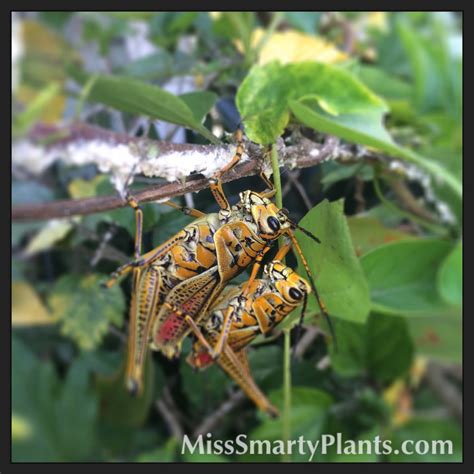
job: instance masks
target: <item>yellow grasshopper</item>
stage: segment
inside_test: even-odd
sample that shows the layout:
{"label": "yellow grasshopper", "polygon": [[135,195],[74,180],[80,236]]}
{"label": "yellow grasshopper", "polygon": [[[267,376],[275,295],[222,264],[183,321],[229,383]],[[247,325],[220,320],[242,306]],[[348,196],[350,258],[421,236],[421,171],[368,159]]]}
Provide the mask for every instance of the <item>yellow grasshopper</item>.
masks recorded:
{"label": "yellow grasshopper", "polygon": [[[271,189],[263,193],[248,191],[242,192],[238,203],[231,207],[223,191],[220,176],[238,163],[243,152],[242,135],[238,132],[239,141],[235,155],[229,164],[210,181],[210,189],[221,209],[218,213],[205,214],[194,209],[185,209],[186,213],[197,218],[174,236],[152,251],[141,255],[142,226],[142,212],[134,197],[129,197],[129,204],[134,208],[136,217],[135,260],[120,267],[106,284],[107,288],[115,283],[119,277],[133,271],[132,294],[130,312],[128,358],[126,375],[128,388],[133,394],[141,391],[144,357],[149,346],[170,358],[178,355],[183,339],[196,328],[212,303],[231,279],[253,264],[252,275],[256,275],[263,256],[280,236],[287,235],[293,243],[307,268],[306,262],[296,241],[293,230],[300,227],[290,220],[286,210],[279,208],[269,200],[275,193],[271,183],[265,176],[261,175]],[[216,343],[215,354],[219,354],[225,339],[225,332]],[[322,311],[326,314],[325,308],[321,302]],[[229,321],[223,327],[228,328]]]}
{"label": "yellow grasshopper", "polygon": [[220,367],[237,383],[258,408],[273,416],[278,416],[278,410],[272,405],[253,380],[248,363],[246,347],[260,334],[266,334],[271,330],[299,305],[303,304],[302,318],[305,310],[307,298],[312,289],[309,283],[281,261],[287,249],[282,248],[271,262],[264,267],[263,277],[237,286],[228,286],[216,300],[209,310],[205,320],[195,334],[197,339],[187,360],[191,366],[200,369],[205,369],[216,361],[212,353],[215,345],[224,329],[225,321],[231,319],[228,336],[217,362]]}

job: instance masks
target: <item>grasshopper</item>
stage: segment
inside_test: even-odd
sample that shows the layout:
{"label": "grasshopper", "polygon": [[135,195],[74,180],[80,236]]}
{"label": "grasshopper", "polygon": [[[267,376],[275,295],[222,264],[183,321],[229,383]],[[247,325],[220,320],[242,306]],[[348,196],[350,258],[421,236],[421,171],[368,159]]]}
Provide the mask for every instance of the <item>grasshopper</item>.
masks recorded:
{"label": "grasshopper", "polygon": [[[221,209],[218,213],[205,214],[195,209],[183,209],[186,213],[197,218],[175,235],[158,247],[145,254],[141,255],[142,227],[142,211],[133,196],[128,198],[129,205],[135,210],[136,226],[134,260],[120,267],[105,284],[109,288],[122,276],[132,272],[132,294],[130,308],[128,358],[126,376],[127,387],[131,393],[141,392],[143,363],[148,347],[162,352],[166,357],[171,358],[179,355],[182,342],[187,335],[196,329],[209,307],[231,279],[253,264],[252,274],[254,279],[258,271],[262,258],[280,236],[287,235],[297,250],[308,272],[306,261],[296,241],[293,230],[300,227],[289,219],[287,211],[276,206],[270,199],[275,193],[272,183],[261,173],[262,178],[270,189],[262,194],[249,190],[241,193],[239,202],[231,207],[223,191],[220,176],[238,164],[243,152],[242,134],[239,129],[237,150],[230,163],[210,180],[210,189]],[[213,352],[214,356],[218,355],[224,345],[226,334],[224,330]],[[224,325],[225,330],[229,327],[231,321],[227,320]],[[323,313],[327,314],[322,301],[320,306]],[[317,296],[315,287],[312,283],[313,290]],[[308,233],[313,238],[319,242],[317,238]]]}
{"label": "grasshopper", "polygon": [[[227,340],[217,361],[218,365],[237,383],[258,408],[273,416],[278,416],[278,411],[259,389],[252,377],[247,358],[246,348],[258,334],[267,334],[292,311],[303,303],[302,318],[305,310],[307,298],[311,290],[310,284],[280,260],[286,251],[283,247],[272,261],[264,267],[263,278],[253,280],[248,286],[244,283],[238,286],[228,286],[210,308],[205,322],[201,324],[200,331],[196,333],[196,340],[187,361],[193,368],[204,369],[215,363],[215,359],[212,355],[212,348],[217,342],[227,319],[231,316],[232,322],[229,329]],[[243,296],[244,288],[248,288],[247,295]]]}

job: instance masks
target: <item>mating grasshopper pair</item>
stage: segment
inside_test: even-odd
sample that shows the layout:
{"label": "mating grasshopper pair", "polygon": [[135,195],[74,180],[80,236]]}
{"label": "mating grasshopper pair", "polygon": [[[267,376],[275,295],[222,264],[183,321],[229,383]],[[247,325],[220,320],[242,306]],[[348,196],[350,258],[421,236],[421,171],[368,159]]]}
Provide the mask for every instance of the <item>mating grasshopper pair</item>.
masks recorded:
{"label": "mating grasshopper pair", "polygon": [[[327,318],[327,312],[317,292],[308,266],[294,235],[294,229],[301,227],[291,221],[286,210],[279,208],[269,200],[276,194],[272,184],[263,173],[262,178],[270,189],[262,193],[247,191],[240,193],[240,201],[231,207],[223,191],[220,176],[238,164],[243,152],[242,134],[238,131],[238,145],[234,158],[210,182],[210,189],[221,209],[218,213],[205,214],[195,209],[185,209],[186,213],[197,218],[174,236],[152,251],[141,255],[143,213],[133,197],[129,197],[128,202],[135,209],[136,227],[134,260],[120,267],[106,284],[109,288],[122,276],[132,271],[132,293],[130,313],[128,356],[126,375],[127,386],[131,393],[138,393],[142,388],[142,375],[144,360],[148,347],[160,351],[170,359],[180,354],[182,341],[192,332],[213,360],[224,354],[224,361],[228,360],[231,344],[226,343],[230,334],[234,335],[238,324],[237,311],[226,311],[219,328],[208,340],[203,332],[208,331],[204,326],[209,317],[211,308],[230,280],[253,264],[250,278],[240,289],[239,301],[251,300],[252,290],[263,257],[279,237],[286,235],[291,243],[284,246],[278,254],[281,259],[293,245],[299,254],[309,277],[311,288],[317,299],[322,312]],[[251,381],[247,368],[244,374],[245,362],[241,361],[239,376]],[[258,313],[263,325],[264,319],[259,308]],[[306,233],[319,242],[312,234],[302,229]]]}

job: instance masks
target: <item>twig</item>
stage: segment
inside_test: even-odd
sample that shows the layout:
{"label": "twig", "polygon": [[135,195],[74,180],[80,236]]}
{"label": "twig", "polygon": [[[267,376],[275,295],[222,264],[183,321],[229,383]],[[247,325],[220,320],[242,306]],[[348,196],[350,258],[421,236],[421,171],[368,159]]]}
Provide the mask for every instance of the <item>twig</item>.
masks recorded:
{"label": "twig", "polygon": [[246,397],[243,391],[239,390],[232,393],[229,399],[224,402],[211,414],[203,420],[193,432],[193,437],[196,438],[201,434],[205,434],[211,432],[227,414],[231,412],[235,407],[243,401]]}
{"label": "twig", "polygon": [[313,206],[306,191],[304,187],[298,179],[300,174],[300,172],[298,171],[294,173],[292,172],[288,173],[288,179],[298,192],[308,210],[311,210]]}
{"label": "twig", "polygon": [[155,402],[155,406],[167,425],[170,432],[177,440],[182,440],[184,435],[184,431],[181,425],[175,406],[170,406],[170,401],[172,398],[168,391],[168,387],[165,387],[163,394],[163,397]]}
{"label": "twig", "polygon": [[462,396],[458,389],[452,384],[441,366],[430,360],[426,370],[425,377],[433,391],[438,397],[445,404],[449,410],[458,420],[462,422]]}
{"label": "twig", "polygon": [[110,334],[114,335],[116,337],[120,340],[121,344],[125,345],[127,343],[128,339],[127,335],[126,334],[122,332],[116,327],[110,324],[108,330]]}
{"label": "twig", "polygon": [[90,263],[90,267],[95,267],[103,257],[109,242],[114,236],[117,230],[116,226],[113,223],[110,228],[106,232],[103,237]]}
{"label": "twig", "polygon": [[415,197],[410,190],[404,181],[399,178],[388,179],[389,184],[396,195],[400,200],[405,208],[410,212],[415,215],[427,221],[432,223],[437,222],[435,218],[429,211],[419,204]]}
{"label": "twig", "polygon": [[320,334],[325,334],[322,330],[315,326],[309,326],[306,330],[304,334],[300,339],[294,350],[294,356],[299,359],[303,356],[306,351]]}
{"label": "twig", "polygon": [[356,213],[358,214],[364,212],[366,205],[365,199],[363,194],[365,183],[363,179],[356,175],[355,180],[355,189],[354,198],[357,204]]}
{"label": "twig", "polygon": [[[210,145],[175,144],[133,137],[84,124],[75,124],[62,128],[41,125],[34,128],[30,137],[36,141],[56,139],[54,146],[64,145],[72,141],[95,140],[99,139],[109,143],[118,144],[129,144],[134,143],[138,146],[154,146],[159,149],[160,153],[201,151],[205,153],[216,152],[218,146]],[[12,209],[12,220],[36,220],[67,217],[74,215],[87,215],[127,206],[126,202],[117,195],[112,195],[72,200],[63,200],[44,203],[35,203],[19,205]],[[284,147],[279,153],[283,163],[291,162],[291,165],[300,168],[313,166],[334,157],[338,150],[339,140],[334,137],[327,137],[323,144],[319,144],[306,139],[294,145]],[[139,202],[158,201],[208,188],[209,184],[208,179],[191,176],[184,184],[175,182],[147,188],[133,193]],[[246,150],[250,160],[240,164],[233,170],[223,176],[223,183],[260,173],[264,153],[262,148],[249,143]]]}

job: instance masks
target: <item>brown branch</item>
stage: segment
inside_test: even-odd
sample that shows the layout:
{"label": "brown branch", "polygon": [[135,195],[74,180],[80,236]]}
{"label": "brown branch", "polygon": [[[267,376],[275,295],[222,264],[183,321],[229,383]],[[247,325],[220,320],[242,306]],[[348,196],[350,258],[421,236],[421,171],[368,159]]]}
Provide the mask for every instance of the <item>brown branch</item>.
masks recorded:
{"label": "brown branch", "polygon": [[172,436],[173,436],[179,441],[183,440],[184,432],[179,419],[180,415],[169,392],[169,387],[164,387],[163,397],[155,402],[155,406],[157,410],[160,414],[164,420]]}
{"label": "brown branch", "polygon": [[296,359],[301,359],[308,348],[312,345],[316,338],[320,335],[324,335],[324,332],[319,328],[315,326],[309,326],[304,334],[300,339],[297,344],[294,350],[294,355]]}
{"label": "brown branch", "polygon": [[410,212],[415,215],[432,223],[436,222],[436,219],[431,212],[430,212],[421,205],[403,180],[399,178],[392,178],[388,180],[392,189],[396,195],[400,200],[405,208]]}
{"label": "brown branch", "polygon": [[234,392],[233,392],[229,399],[224,402],[212,413],[200,423],[198,427],[193,431],[193,437],[196,438],[201,434],[205,434],[211,432],[227,414],[231,412],[235,407],[243,401],[246,397],[243,391],[239,390]]}
{"label": "brown branch", "polygon": [[425,377],[432,390],[437,396],[446,406],[452,415],[455,416],[458,421],[462,421],[462,408],[463,406],[462,395],[453,383],[448,379],[442,366],[430,360],[426,370]]}
{"label": "brown branch", "polygon": [[[37,126],[30,134],[31,140],[48,142],[54,139],[54,143],[46,146],[62,146],[74,140],[102,140],[116,144],[128,144],[135,143],[141,148],[155,146],[163,153],[174,151],[198,151],[207,152],[218,149],[213,145],[175,144],[132,137],[125,134],[118,133],[83,124],[74,124],[66,127]],[[18,205],[12,209],[12,219],[16,221],[37,220],[69,217],[75,215],[86,215],[110,210],[126,206],[124,200],[117,195],[112,195],[72,200],[62,200],[44,203],[34,203]],[[323,145],[305,139],[293,146],[283,146],[280,155],[284,163],[289,162],[297,168],[303,168],[316,165],[334,156],[337,152],[339,140],[334,137],[327,137]],[[147,202],[161,200],[209,188],[209,180],[198,176],[190,176],[184,184],[176,182],[154,186],[133,193],[139,202]],[[245,149],[251,159],[240,164],[233,170],[223,176],[223,183],[260,173],[265,151],[256,145],[249,143]]]}

